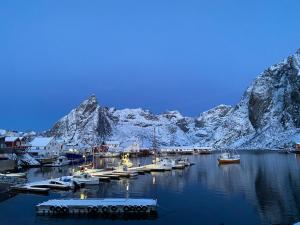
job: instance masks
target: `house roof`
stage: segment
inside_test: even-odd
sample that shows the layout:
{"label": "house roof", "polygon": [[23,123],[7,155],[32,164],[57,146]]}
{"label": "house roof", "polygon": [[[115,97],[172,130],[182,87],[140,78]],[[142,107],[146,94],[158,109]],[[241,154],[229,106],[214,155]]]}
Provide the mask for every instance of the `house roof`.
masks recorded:
{"label": "house roof", "polygon": [[5,137],[5,142],[14,142],[18,139],[20,138],[18,137],[10,136],[6,136],[8,137]]}
{"label": "house roof", "polygon": [[48,145],[53,139],[53,137],[37,137],[33,139],[30,143],[31,146],[44,147]]}

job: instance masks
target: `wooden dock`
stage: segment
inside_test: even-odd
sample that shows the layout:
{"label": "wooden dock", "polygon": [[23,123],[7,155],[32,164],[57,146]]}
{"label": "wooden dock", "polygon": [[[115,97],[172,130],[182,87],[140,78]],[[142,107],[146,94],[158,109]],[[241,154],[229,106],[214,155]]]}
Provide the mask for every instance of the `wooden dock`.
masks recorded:
{"label": "wooden dock", "polygon": [[157,215],[157,200],[151,199],[144,199],[110,198],[105,199],[83,199],[85,200],[77,199],[52,200],[36,205],[36,211],[38,215],[100,215],[137,215],[135,216],[144,215]]}

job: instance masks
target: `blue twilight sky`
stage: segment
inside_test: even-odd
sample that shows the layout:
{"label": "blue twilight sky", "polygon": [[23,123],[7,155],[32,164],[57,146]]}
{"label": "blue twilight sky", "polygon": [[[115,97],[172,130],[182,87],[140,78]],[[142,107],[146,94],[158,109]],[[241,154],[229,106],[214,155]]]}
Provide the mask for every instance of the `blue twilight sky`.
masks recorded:
{"label": "blue twilight sky", "polygon": [[279,61],[295,51],[300,45],[299,0],[253,0],[249,1],[233,0],[150,0],[2,0],[0,4],[0,90],[1,96],[0,127],[5,129],[32,130],[41,130],[50,128],[55,121],[67,113],[94,92],[102,105],[119,108],[142,107],[158,113],[168,110],[177,109],[186,115],[195,116],[201,112],[222,103],[227,104],[234,104],[238,102],[243,92],[253,79],[268,66]]}

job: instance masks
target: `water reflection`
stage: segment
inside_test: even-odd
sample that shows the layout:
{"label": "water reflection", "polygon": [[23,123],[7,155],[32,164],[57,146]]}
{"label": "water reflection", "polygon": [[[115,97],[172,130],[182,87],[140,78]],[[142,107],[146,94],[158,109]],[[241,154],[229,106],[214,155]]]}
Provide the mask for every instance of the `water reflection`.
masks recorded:
{"label": "water reflection", "polygon": [[213,160],[208,160],[200,159],[198,166],[198,178],[200,183],[213,191],[219,192],[226,196],[230,196],[234,194],[243,194],[257,210],[261,217],[263,224],[291,224],[299,218],[300,196],[300,166],[294,155],[287,155],[271,154],[242,154],[242,161],[240,165],[225,165],[219,166],[213,165]]}
{"label": "water reflection", "polygon": [[[177,170],[161,173],[154,173],[142,175],[135,179],[125,179],[104,183],[96,187],[87,187],[76,192],[56,192],[55,197],[68,198],[79,198],[83,199],[109,197],[144,197],[157,198],[163,207],[179,212],[168,215],[160,208],[160,218],[150,223],[163,224],[171,222],[175,224],[182,224],[185,220],[189,220],[191,224],[198,224],[199,217],[206,224],[291,224],[300,219],[300,163],[299,158],[292,154],[287,155],[268,153],[261,154],[253,153],[241,153],[241,164],[224,165],[220,166],[217,163],[217,155],[190,156],[190,160],[195,162],[194,166],[181,170]],[[69,174],[74,168],[69,166],[64,168],[35,168],[29,170],[29,180],[47,179]],[[103,168],[109,165],[117,165],[119,159],[97,159],[96,163],[99,168]],[[0,212],[0,216],[11,213],[7,205],[11,201],[0,196],[0,206],[5,212]],[[132,160],[136,164],[149,163],[152,158],[136,158]],[[22,205],[39,203],[27,198],[20,203]],[[26,218],[35,218],[34,209],[26,214]],[[56,221],[56,224],[64,224],[64,221]],[[52,194],[47,198],[54,198]],[[51,224],[47,219],[47,223]]]}

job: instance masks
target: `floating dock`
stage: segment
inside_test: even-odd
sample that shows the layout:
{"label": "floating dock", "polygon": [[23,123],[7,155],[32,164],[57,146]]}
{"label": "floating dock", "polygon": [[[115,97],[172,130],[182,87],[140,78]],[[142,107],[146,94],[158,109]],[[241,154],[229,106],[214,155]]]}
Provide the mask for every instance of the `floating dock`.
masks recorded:
{"label": "floating dock", "polygon": [[104,199],[83,199],[85,200],[77,199],[49,200],[49,201],[36,205],[36,211],[38,215],[97,215],[101,216],[116,215],[137,215],[135,216],[144,215],[149,215],[153,216],[157,215],[157,200],[151,199],[144,199],[110,198]]}

